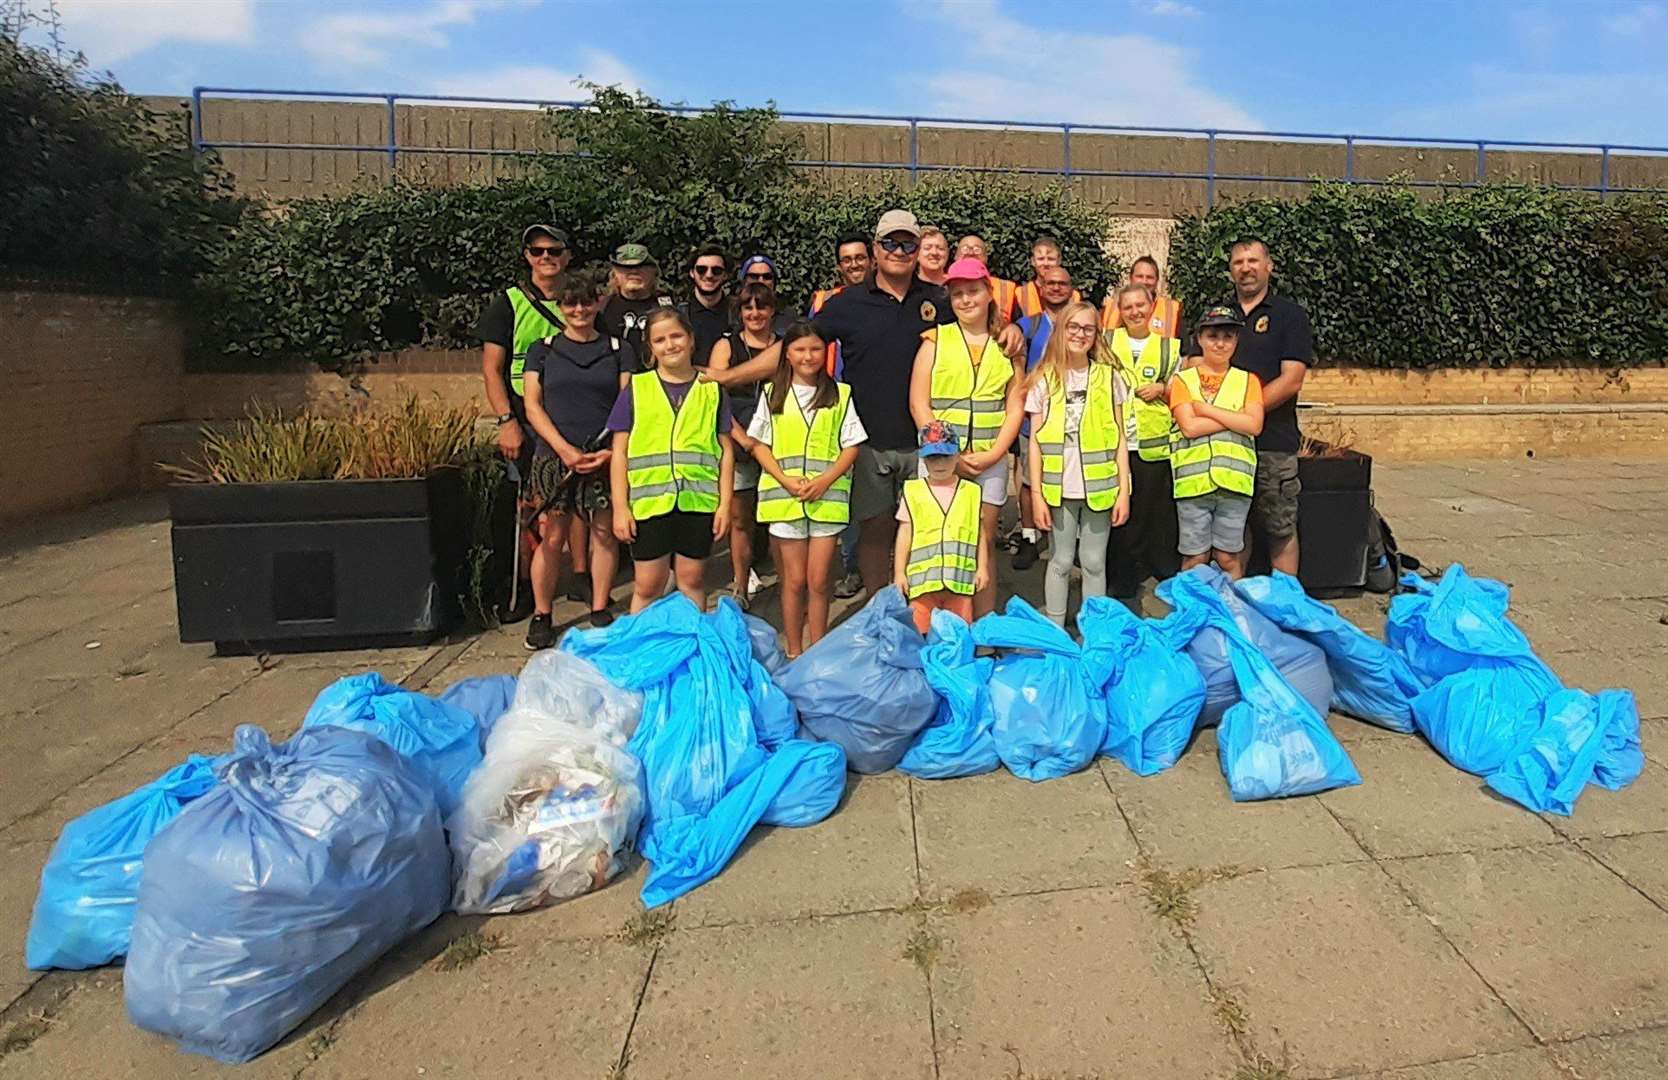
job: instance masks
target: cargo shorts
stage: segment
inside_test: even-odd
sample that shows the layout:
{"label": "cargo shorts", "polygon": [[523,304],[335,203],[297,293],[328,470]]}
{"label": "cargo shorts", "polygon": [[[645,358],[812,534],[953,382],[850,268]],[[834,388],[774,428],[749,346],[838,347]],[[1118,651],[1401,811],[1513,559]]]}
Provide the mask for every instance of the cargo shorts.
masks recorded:
{"label": "cargo shorts", "polygon": [[1298,500],[1301,491],[1297,455],[1292,452],[1275,452],[1258,450],[1254,492],[1250,516],[1251,527],[1255,533],[1269,539],[1282,540],[1294,536],[1297,530]]}

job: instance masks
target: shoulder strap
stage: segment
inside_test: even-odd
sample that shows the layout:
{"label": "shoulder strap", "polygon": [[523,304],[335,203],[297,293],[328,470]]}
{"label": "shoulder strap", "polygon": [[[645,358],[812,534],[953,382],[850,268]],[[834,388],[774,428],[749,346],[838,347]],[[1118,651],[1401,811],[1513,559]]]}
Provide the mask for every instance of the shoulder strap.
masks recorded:
{"label": "shoulder strap", "polygon": [[550,324],[559,327],[565,325],[564,321],[547,307],[543,300],[524,287],[518,284],[516,288],[534,309]]}

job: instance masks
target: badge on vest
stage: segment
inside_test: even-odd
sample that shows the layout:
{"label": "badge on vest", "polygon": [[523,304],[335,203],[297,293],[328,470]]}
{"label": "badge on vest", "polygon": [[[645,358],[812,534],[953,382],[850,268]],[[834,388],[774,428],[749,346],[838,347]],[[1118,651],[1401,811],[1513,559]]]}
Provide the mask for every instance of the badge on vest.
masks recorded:
{"label": "badge on vest", "polygon": [[1253,328],[1255,333],[1263,333],[1267,332],[1269,324],[1269,316],[1265,314],[1256,321]]}
{"label": "badge on vest", "polygon": [[1143,367],[1142,372],[1143,377],[1150,380],[1156,379],[1157,374],[1156,369],[1150,366]]}
{"label": "badge on vest", "polygon": [[923,301],[920,308],[920,317],[923,322],[932,323],[936,322],[936,317],[937,313],[935,305],[930,301]]}

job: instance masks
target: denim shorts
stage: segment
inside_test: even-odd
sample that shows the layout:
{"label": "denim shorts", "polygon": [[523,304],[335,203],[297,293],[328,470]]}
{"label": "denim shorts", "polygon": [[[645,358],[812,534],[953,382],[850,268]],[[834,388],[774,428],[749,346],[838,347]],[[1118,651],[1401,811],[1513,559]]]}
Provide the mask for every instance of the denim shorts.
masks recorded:
{"label": "denim shorts", "polygon": [[1212,550],[1236,554],[1244,548],[1246,524],[1252,501],[1252,497],[1219,489],[1203,495],[1175,500],[1178,525],[1178,549],[1180,554],[1188,557],[1206,554]]}

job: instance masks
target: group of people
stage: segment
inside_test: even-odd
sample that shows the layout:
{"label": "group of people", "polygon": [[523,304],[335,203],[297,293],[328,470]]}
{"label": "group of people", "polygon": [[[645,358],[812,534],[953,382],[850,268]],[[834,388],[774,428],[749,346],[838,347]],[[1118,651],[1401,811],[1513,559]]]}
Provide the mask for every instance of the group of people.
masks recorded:
{"label": "group of people", "polygon": [[727,538],[736,602],[749,606],[764,536],[779,573],[787,654],[794,657],[826,633],[832,599],[896,585],[908,598],[921,631],[939,608],[970,622],[994,608],[1000,510],[1017,494],[1021,521],[1012,565],[1023,571],[1039,561],[1045,533],[1050,537],[1043,610],[1064,626],[1073,568],[1081,568],[1082,595],[1134,596],[1143,581],[1211,560],[1239,577],[1252,534],[1261,538],[1274,568],[1297,573],[1297,399],[1313,350],[1304,309],[1270,290],[1273,262],[1262,240],[1239,240],[1228,252],[1232,293],[1184,330],[1180,305],[1164,293],[1158,261],[1144,255],[1098,309],[1082,299],[1051,236],[1032,243],[1030,282],[1009,282],[990,273],[986,241],[971,233],[955,242],[903,209],[887,211],[869,235],[841,235],[834,245],[836,284],[815,292],[803,318],[780,310],[776,262],[756,254],[736,265],[717,243],[694,252],[687,301],[678,304],[659,287],[658,263],[644,245],[629,242],[612,252],[608,285],[569,269],[573,249],[563,229],[535,223],[521,237],[528,278],[493,298],[478,323],[487,399],[497,416],[500,449],[520,482],[528,537],[529,649],[554,643],[551,615],[564,561],[570,569],[569,596],[590,606],[592,625],[605,625],[621,544],[633,562],[633,613],[675,587],[703,607],[705,560]]}

